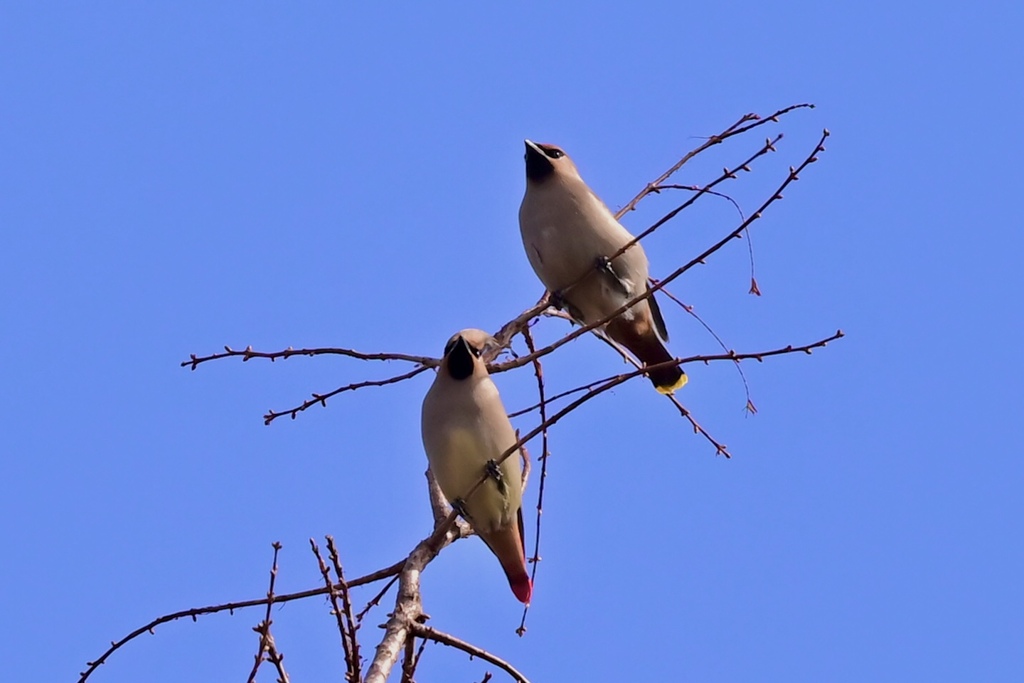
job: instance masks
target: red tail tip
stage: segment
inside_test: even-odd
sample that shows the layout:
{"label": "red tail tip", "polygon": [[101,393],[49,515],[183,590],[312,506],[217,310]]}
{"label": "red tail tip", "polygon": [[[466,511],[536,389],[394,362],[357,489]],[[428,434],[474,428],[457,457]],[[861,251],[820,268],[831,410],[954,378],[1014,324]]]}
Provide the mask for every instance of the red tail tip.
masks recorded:
{"label": "red tail tip", "polygon": [[525,604],[529,604],[532,596],[532,583],[527,575],[525,574],[518,577],[509,577],[510,586],[514,594],[519,601]]}

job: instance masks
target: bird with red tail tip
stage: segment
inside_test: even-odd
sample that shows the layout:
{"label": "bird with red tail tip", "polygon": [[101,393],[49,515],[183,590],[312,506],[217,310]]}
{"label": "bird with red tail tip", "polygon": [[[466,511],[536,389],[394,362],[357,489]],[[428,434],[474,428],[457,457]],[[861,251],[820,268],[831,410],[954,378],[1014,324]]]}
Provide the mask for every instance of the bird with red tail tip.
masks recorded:
{"label": "bird with red tail tip", "polygon": [[[482,330],[466,329],[453,336],[447,344],[436,377],[423,402],[421,424],[422,439],[431,470],[444,495],[470,524],[498,560],[517,599],[528,604],[532,594],[532,585],[527,571],[522,516],[522,474],[520,452],[515,452],[499,464],[495,461],[518,441],[496,387],[481,357],[496,341]],[[468,493],[486,473],[487,479],[472,493]]]}

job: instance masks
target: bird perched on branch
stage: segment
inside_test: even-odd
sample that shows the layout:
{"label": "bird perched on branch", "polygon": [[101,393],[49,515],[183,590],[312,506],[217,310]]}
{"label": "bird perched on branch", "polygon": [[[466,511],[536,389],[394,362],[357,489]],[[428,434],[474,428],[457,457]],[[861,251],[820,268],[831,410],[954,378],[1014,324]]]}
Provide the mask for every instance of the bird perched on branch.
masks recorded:
{"label": "bird perched on branch", "polygon": [[[583,180],[570,157],[558,146],[526,141],[526,190],[519,213],[521,235],[530,263],[538,277],[553,296],[555,305],[564,308],[580,323],[588,324],[605,318],[648,288],[648,260],[640,243],[634,244],[617,257],[611,258],[634,238]],[[626,348],[647,366],[673,360],[665,345],[668,335],[657,301],[650,295],[604,325],[603,330],[608,337]],[[688,378],[678,366],[666,366],[646,372],[656,389],[663,393],[671,393],[685,384]]]}
{"label": "bird perched on branch", "polygon": [[[522,469],[518,450],[498,464],[497,459],[517,443],[517,436],[508,418],[497,389],[481,357],[484,351],[497,342],[485,332],[475,329],[466,329],[453,336],[447,343],[439,370],[423,402],[421,426],[423,443],[431,469],[442,492],[472,527],[499,560],[515,596],[523,603],[529,603],[533,589],[526,567],[522,512]],[[486,474],[488,478],[472,493],[468,493]]]}

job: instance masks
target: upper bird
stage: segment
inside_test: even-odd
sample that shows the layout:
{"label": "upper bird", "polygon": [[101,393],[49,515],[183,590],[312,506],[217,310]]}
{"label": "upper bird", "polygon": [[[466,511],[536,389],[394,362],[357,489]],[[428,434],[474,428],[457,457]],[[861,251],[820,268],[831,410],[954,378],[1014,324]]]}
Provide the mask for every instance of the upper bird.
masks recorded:
{"label": "upper bird", "polygon": [[[423,443],[433,473],[443,493],[465,518],[498,559],[517,598],[524,603],[530,603],[532,585],[526,568],[522,513],[522,472],[518,450],[496,466],[494,462],[518,440],[494,383],[481,356],[486,348],[497,343],[487,333],[477,329],[466,329],[453,336],[447,343],[439,370],[423,402],[421,426]],[[469,491],[487,473],[488,479],[469,496]]]}
{"label": "upper bird", "polygon": [[[634,238],[583,180],[571,158],[558,146],[526,141],[526,190],[519,213],[521,235],[528,258],[539,279],[576,320],[586,324],[605,318],[648,289],[648,260],[640,243],[634,244],[614,260],[608,260]],[[673,360],[665,345],[669,337],[655,298],[650,295],[604,325],[608,337],[625,347],[647,366]],[[659,392],[671,393],[686,384],[687,376],[677,365],[648,370],[647,375]]]}

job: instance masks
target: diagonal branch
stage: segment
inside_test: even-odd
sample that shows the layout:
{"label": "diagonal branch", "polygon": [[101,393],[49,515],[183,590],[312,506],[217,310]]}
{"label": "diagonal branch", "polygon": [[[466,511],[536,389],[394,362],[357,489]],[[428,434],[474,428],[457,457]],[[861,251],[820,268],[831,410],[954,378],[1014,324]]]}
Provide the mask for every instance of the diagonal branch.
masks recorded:
{"label": "diagonal branch", "polygon": [[511,664],[489,652],[451,635],[417,622],[412,628],[413,634],[418,637],[437,642],[464,651],[472,657],[479,658],[501,668],[519,683],[529,683],[528,679]]}
{"label": "diagonal branch", "polygon": [[[738,165],[731,169],[727,168],[714,180],[701,188],[692,196],[632,239],[616,251],[608,260],[615,260],[630,248],[668,222],[681,212],[696,202],[701,196],[712,193],[712,189],[726,180],[736,178],[739,171],[750,171],[749,165],[762,156],[775,150],[774,145],[784,137],[780,132],[775,138],[767,140],[759,150]],[[655,185],[651,192],[657,192],[664,188]]]}
{"label": "diagonal branch", "polygon": [[[154,633],[154,629],[158,626],[185,618],[191,618],[194,622],[201,616],[227,611],[233,614],[235,610],[260,606],[267,606],[329,594],[331,589],[324,587],[288,594],[280,594],[269,597],[244,601],[232,602],[180,611],[161,616],[136,629],[118,641],[113,641],[108,649],[99,658],[86,663],[87,669],[80,673],[79,683],[84,683],[97,668],[106,662],[113,653],[145,633]],[[404,559],[399,562],[348,582],[350,588],[373,583],[397,575],[407,561]]]}
{"label": "diagonal branch", "polygon": [[406,373],[381,380],[371,380],[354,383],[343,386],[324,394],[312,394],[312,398],[293,408],[278,412],[270,410],[264,415],[264,424],[268,425],[276,419],[288,414],[294,420],[299,412],[302,412],[319,403],[325,408],[327,399],[342,393],[372,386],[383,386],[407,380],[429,369],[430,366],[422,365]]}
{"label": "diagonal branch", "polygon": [[783,108],[764,118],[751,112],[745,115],[718,135],[711,136],[701,145],[683,156],[680,160],[647,186],[614,215],[618,219],[635,209],[639,202],[651,193],[656,192],[655,188],[664,182],[684,165],[699,154],[727,139],[741,134],[770,122],[778,122],[780,117],[794,110],[804,108],[813,109],[816,105],[809,103],[802,103]]}

